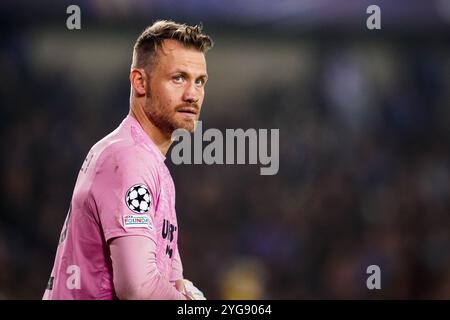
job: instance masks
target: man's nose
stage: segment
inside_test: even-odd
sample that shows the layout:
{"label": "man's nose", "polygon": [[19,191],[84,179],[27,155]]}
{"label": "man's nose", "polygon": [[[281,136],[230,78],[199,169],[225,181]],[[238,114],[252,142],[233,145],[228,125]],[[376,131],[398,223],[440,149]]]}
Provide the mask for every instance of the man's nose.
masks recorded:
{"label": "man's nose", "polygon": [[191,103],[197,103],[199,100],[200,94],[197,87],[193,83],[189,85],[188,85],[185,90],[183,96],[183,101],[185,101]]}

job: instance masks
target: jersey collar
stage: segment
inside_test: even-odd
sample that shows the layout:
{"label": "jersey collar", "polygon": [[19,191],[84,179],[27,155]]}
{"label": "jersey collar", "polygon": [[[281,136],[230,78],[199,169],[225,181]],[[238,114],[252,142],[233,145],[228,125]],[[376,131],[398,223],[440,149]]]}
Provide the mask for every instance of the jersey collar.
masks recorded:
{"label": "jersey collar", "polygon": [[166,158],[161,152],[157,146],[149,136],[143,129],[139,122],[131,115],[127,115],[124,121],[125,123],[130,125],[131,133],[132,136],[135,141],[142,144],[153,154],[159,159],[164,162]]}

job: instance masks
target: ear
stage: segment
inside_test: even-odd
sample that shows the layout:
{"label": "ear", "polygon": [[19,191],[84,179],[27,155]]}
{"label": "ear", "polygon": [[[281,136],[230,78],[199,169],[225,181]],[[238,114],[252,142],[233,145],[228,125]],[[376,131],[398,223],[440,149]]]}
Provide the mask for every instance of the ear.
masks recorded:
{"label": "ear", "polygon": [[148,80],[145,72],[144,69],[136,68],[132,68],[130,72],[130,82],[132,87],[136,93],[137,95],[141,96],[145,95],[146,82]]}

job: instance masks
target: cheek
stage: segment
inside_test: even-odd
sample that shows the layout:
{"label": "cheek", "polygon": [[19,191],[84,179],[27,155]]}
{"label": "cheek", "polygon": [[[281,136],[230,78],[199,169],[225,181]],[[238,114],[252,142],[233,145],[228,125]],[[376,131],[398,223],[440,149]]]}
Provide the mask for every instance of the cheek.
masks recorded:
{"label": "cheek", "polygon": [[177,105],[177,101],[169,96],[165,96],[163,100],[160,100],[160,107],[163,111],[166,114],[170,114],[174,113],[175,108]]}
{"label": "cheek", "polygon": [[183,92],[181,88],[177,88],[172,86],[168,86],[164,88],[161,93],[161,97],[164,101],[164,105],[170,107],[170,106],[174,106],[176,105],[181,101],[182,93]]}

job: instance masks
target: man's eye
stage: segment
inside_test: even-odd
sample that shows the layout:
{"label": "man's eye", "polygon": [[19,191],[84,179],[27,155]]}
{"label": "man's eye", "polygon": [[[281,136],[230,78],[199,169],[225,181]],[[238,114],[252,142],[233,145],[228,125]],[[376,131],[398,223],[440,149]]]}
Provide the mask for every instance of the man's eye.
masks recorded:
{"label": "man's eye", "polygon": [[204,80],[202,79],[198,79],[195,81],[196,85],[200,85],[200,86],[204,84]]}
{"label": "man's eye", "polygon": [[178,76],[174,76],[173,79],[175,82],[180,83],[183,81],[183,77],[180,75],[176,75]]}

